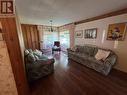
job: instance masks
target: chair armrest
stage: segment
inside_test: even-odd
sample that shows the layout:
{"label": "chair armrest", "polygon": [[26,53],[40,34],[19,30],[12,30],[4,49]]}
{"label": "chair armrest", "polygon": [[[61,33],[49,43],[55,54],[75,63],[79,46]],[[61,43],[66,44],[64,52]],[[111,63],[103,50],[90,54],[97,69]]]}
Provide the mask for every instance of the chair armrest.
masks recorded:
{"label": "chair armrest", "polygon": [[53,58],[52,59],[42,60],[38,60],[33,63],[27,63],[26,65],[26,69],[29,70],[33,70],[41,67],[47,65],[53,64],[55,61]]}
{"label": "chair armrest", "polygon": [[44,65],[49,64],[53,64],[55,62],[54,58],[50,59],[44,60],[39,59],[41,60],[37,60],[37,63],[40,64]]}
{"label": "chair armrest", "polygon": [[107,58],[104,62],[104,64],[110,65],[114,65],[115,64],[117,60],[117,56],[115,55],[111,55],[111,56]]}

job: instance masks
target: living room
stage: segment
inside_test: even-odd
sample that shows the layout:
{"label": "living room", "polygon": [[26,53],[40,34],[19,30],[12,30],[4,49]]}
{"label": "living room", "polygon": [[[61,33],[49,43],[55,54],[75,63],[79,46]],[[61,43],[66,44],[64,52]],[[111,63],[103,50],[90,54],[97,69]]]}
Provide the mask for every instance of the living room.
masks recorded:
{"label": "living room", "polygon": [[126,0],[108,0],[104,1],[100,0],[77,0],[39,0],[35,2],[34,0],[1,0],[0,5],[4,7],[3,9],[1,6],[0,21],[0,73],[2,77],[0,79],[0,95],[60,95],[102,95],[126,95],[127,91],[127,61],[126,59],[127,53],[126,49],[127,45],[126,40],[127,42],[127,6],[126,8],[127,2]]}

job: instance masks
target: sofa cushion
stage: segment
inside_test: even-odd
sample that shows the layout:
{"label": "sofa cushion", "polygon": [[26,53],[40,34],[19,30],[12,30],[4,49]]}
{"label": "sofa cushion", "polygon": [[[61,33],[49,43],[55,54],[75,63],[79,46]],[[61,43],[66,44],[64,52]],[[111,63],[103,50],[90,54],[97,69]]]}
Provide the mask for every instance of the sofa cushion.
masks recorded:
{"label": "sofa cushion", "polygon": [[86,54],[89,56],[94,56],[94,47],[88,46],[78,46],[77,44],[76,48],[77,46],[77,52],[81,53]]}
{"label": "sofa cushion", "polygon": [[42,56],[42,52],[39,50],[35,49],[33,52],[33,54],[39,57]]}
{"label": "sofa cushion", "polygon": [[82,59],[87,60],[89,56],[85,54],[83,54],[79,57]]}
{"label": "sofa cushion", "polygon": [[94,47],[86,46],[84,46],[84,53],[88,55],[89,56],[94,56]]}
{"label": "sofa cushion", "polygon": [[103,60],[97,60],[93,57],[89,57],[88,60],[94,63],[102,65],[104,62]]}
{"label": "sofa cushion", "polygon": [[75,53],[76,56],[83,59],[87,59],[88,57],[88,55],[83,53]]}
{"label": "sofa cushion", "polygon": [[38,58],[40,59],[38,60],[48,60],[49,58],[45,55],[44,54]]}
{"label": "sofa cushion", "polygon": [[77,46],[77,52],[83,53],[84,51],[84,46],[78,46],[77,44],[76,48]]}

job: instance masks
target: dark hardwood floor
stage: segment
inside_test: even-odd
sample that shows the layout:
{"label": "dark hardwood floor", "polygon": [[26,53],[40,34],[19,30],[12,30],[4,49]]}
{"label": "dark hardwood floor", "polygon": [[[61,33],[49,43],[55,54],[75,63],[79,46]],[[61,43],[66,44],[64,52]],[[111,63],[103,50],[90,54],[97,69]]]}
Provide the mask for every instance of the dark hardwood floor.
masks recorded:
{"label": "dark hardwood floor", "polygon": [[[31,87],[31,95],[127,95],[127,79],[122,78],[117,76],[117,74],[115,74],[115,70],[114,72],[113,70],[109,76],[104,76],[100,74],[95,71],[88,68],[75,62],[71,60],[68,61],[67,55],[63,53],[60,54],[62,55],[56,54],[54,54],[54,57],[56,61],[55,64],[55,71],[54,73],[39,80],[30,85]],[[49,57],[51,57],[50,54]]]}

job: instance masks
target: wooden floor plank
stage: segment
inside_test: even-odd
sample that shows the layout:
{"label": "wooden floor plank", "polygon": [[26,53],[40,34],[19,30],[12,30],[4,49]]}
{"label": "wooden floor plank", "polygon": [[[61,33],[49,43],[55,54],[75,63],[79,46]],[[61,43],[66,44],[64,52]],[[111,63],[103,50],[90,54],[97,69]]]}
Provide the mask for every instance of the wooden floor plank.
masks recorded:
{"label": "wooden floor plank", "polygon": [[[59,54],[56,53],[53,55],[56,61],[55,62],[55,71],[54,73],[50,75],[40,79],[30,85],[31,89],[31,95],[127,95],[127,80],[124,79],[119,77],[115,72],[111,72],[111,74],[107,76],[104,76],[97,72],[82,65],[71,60],[68,61],[67,55],[63,53]],[[49,57],[53,56],[49,54],[48,54]]]}

